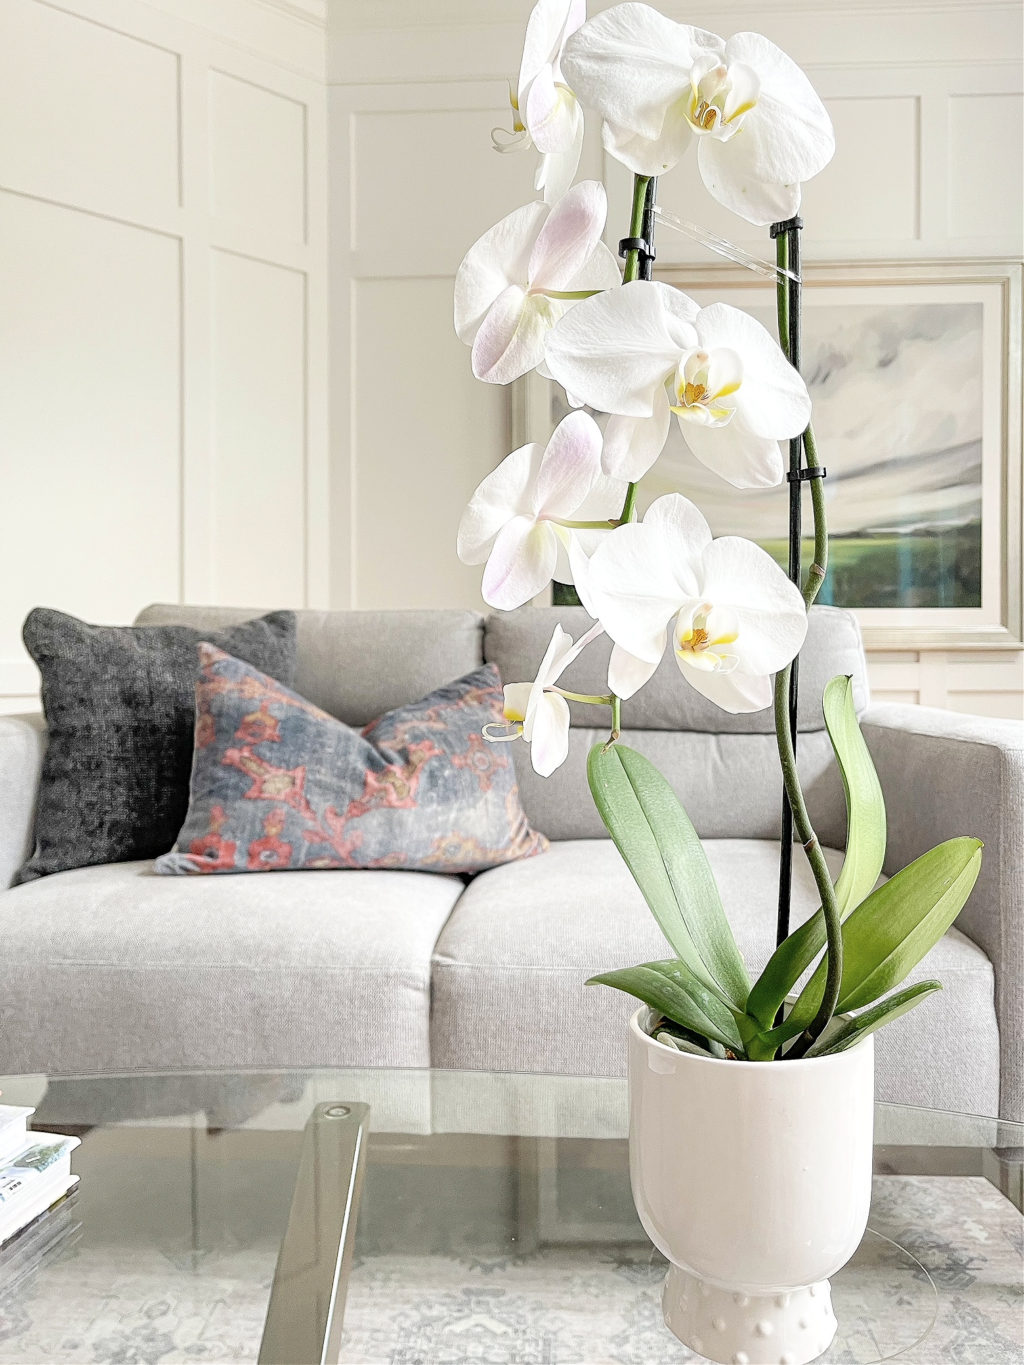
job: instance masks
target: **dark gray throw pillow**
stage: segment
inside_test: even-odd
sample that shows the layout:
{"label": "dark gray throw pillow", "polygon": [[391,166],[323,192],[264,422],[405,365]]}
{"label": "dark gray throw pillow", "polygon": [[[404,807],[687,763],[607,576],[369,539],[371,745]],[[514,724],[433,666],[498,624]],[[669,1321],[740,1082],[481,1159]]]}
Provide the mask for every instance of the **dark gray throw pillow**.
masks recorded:
{"label": "dark gray throw pillow", "polygon": [[37,607],[28,615],[22,632],[25,644],[40,670],[48,737],[37,803],[34,853],[15,879],[17,883],[81,866],[154,857],[171,849],[187,813],[193,748],[195,683],[198,670],[198,642],[207,640],[288,686],[295,680],[295,613],[284,610],[213,632],[182,626],[97,627],[55,610]]}

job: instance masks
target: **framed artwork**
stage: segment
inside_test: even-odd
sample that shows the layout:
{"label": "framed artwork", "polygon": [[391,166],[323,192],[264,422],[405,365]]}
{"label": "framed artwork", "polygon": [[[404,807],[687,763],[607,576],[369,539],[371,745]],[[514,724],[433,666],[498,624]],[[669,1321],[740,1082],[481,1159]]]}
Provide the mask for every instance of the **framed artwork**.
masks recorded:
{"label": "framed artwork", "polygon": [[[804,264],[803,370],[814,404],[813,421],[820,459],[829,472],[825,483],[831,543],[829,574],[818,601],[856,609],[868,646],[893,648],[1020,647],[1022,641],[1021,470],[1021,265],[1014,262],[949,262],[919,264]],[[641,485],[641,511],[656,496],[679,490],[699,504],[716,535],[742,535],[754,540],[787,563],[788,485],[768,490],[735,490],[690,456],[674,422],[665,452]],[[659,269],[655,277],[686,292],[700,304],[721,300],[747,310],[776,335],[774,285],[735,267],[679,266]],[[562,388],[533,374],[514,386],[511,417],[514,443],[544,439],[568,409]],[[810,504],[805,492],[805,533],[810,531]]]}

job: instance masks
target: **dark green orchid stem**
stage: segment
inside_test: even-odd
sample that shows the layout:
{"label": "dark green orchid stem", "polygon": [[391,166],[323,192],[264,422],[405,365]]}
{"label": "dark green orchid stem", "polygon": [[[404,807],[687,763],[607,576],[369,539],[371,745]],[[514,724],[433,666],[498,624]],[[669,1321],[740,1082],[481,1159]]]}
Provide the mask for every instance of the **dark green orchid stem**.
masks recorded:
{"label": "dark green orchid stem", "polygon": [[[653,194],[656,183],[651,177],[635,176],[630,220],[629,235],[634,238],[644,238],[646,225],[649,241],[653,234]],[[554,581],[552,585],[552,602],[554,606],[580,606],[581,602],[574,586]],[[635,519],[636,513],[637,485],[631,481],[627,486],[620,517],[609,525],[629,523]],[[627,252],[623,277],[625,284],[644,276],[644,264],[639,250]],[[575,295],[551,293],[552,297],[575,297]],[[649,262],[647,262],[647,273],[645,277],[649,278]]]}
{"label": "dark green orchid stem", "polygon": [[[817,887],[826,928],[826,977],[820,1005],[814,1019],[785,1055],[792,1060],[803,1056],[823,1031],[835,1012],[841,988],[843,961],[841,917],[831,876],[809,816],[798,775],[795,746],[792,683],[795,661],[776,675],[774,690],[774,721],[787,802],[788,819],[784,821],[784,839],[794,831],[802,844]],[[810,481],[814,527],[814,558],[801,587],[806,606],[810,608],[824,580],[828,561],[828,538],[823,480],[815,477]],[[776,289],[780,347],[792,358],[793,340],[790,310],[792,292],[787,277],[780,275]],[[809,425],[802,439],[803,452],[809,469],[819,468],[816,444]],[[800,536],[799,519],[791,548],[791,575],[800,582]],[[789,268],[789,235],[782,231],[776,238],[779,269]]]}
{"label": "dark green orchid stem", "polygon": [[[644,237],[645,220],[653,236],[653,196],[652,177],[635,175],[634,180],[629,236],[635,239]],[[623,282],[628,283],[643,277],[641,252],[633,249],[626,254]],[[636,518],[637,483],[631,481],[627,486],[623,507],[619,520],[624,524],[631,522]]]}

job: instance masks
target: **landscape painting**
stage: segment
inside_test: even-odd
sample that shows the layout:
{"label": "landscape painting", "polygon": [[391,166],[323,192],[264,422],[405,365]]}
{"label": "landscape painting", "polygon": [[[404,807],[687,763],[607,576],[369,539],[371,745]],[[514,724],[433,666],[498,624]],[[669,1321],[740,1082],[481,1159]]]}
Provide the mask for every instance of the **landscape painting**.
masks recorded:
{"label": "landscape painting", "polygon": [[[858,608],[978,608],[982,599],[982,304],[966,302],[812,304],[805,308],[802,368],[814,403],[814,425],[820,456],[829,473],[825,484],[831,545],[830,573],[818,601]],[[737,492],[692,458],[674,426],[667,449],[647,480],[646,500],[673,489],[684,492],[700,505],[716,535],[748,535],[786,564],[787,490]],[[761,306],[748,309],[774,332],[773,310]]]}
{"label": "landscape painting", "polygon": [[[818,602],[855,609],[872,648],[1017,643],[1021,640],[1020,541],[1021,348],[1020,266],[1003,262],[902,264],[861,262],[842,265],[807,264],[804,271],[802,371],[810,389],[819,457],[828,472],[825,489],[830,539],[830,569]],[[765,490],[735,490],[691,456],[674,422],[665,451],[640,486],[639,511],[661,494],[679,491],[696,501],[716,535],[741,535],[759,542],[785,566],[788,561],[788,484]],[[721,301],[746,310],[776,336],[775,286],[735,267],[659,266],[656,278],[689,294],[700,305]],[[516,385],[510,414],[515,441],[544,440],[569,409],[561,387],[534,374]],[[810,562],[811,508],[806,483],[803,489],[804,566]]]}

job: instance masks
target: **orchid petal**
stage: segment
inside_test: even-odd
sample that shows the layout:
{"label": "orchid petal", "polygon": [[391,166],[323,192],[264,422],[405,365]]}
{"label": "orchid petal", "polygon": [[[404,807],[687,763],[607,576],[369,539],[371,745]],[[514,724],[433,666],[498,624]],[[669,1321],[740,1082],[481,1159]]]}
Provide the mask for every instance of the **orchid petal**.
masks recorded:
{"label": "orchid petal", "polygon": [[612,416],[606,424],[601,464],[607,474],[635,482],[650,470],[660,455],[667,441],[671,420],[671,410],[666,389],[664,385],[654,395],[654,413],[649,417]]}
{"label": "orchid petal", "polygon": [[677,654],[677,662],[684,677],[695,690],[726,712],[738,714],[760,711],[771,705],[773,694],[771,677],[742,674],[737,671],[725,672],[703,669],[692,666]]}
{"label": "orchid petal", "polygon": [[[653,502],[645,515],[643,525],[660,530],[673,563],[689,561],[695,564],[714,541],[709,525],[697,506],[683,495],[675,493],[661,496]],[[693,580],[692,573],[676,577],[685,595]]]}
{"label": "orchid petal", "polygon": [[588,610],[596,614],[612,640],[646,663],[657,663],[664,651],[667,626],[688,593],[682,593],[660,529],[640,523],[631,523],[612,532],[590,558],[587,579]]}
{"label": "orchid petal", "polygon": [[540,468],[543,450],[539,443],[529,443],[512,452],[486,476],[475,491],[461,519],[458,531],[457,548],[458,557],[466,564],[482,563],[487,557],[501,527],[514,516],[532,516],[532,491]]}
{"label": "orchid petal", "polygon": [[630,698],[643,686],[647,683],[657,669],[660,661],[651,662],[638,659],[616,644],[612,650],[609,664],[608,683],[610,691],[624,700]]}
{"label": "orchid petal", "polygon": [[534,494],[536,515],[541,516],[571,518],[591,490],[601,471],[602,434],[594,418],[582,411],[574,411],[561,420],[550,438],[541,463]]}
{"label": "orchid petal", "polygon": [[589,615],[596,618],[599,613],[593,608],[589,585],[589,568],[590,558],[578,534],[572,533],[567,542],[568,562],[571,580],[582,605]]}
{"label": "orchid petal", "polygon": [[562,628],[560,624],[556,624],[537,673],[534,685],[536,698],[544,688],[554,683],[560,675],[563,667],[563,659],[571,649],[573,643],[571,635]]}
{"label": "orchid petal", "polygon": [[651,138],[606,120],[602,126],[602,140],[605,150],[635,175],[660,176],[677,164],[688,148],[692,133],[681,102],[667,109],[659,136]]}
{"label": "orchid petal", "polygon": [[737,488],[776,487],[784,476],[784,465],[778,443],[775,439],[761,437],[750,432],[738,412],[729,423],[721,426],[704,426],[679,417],[679,429],[688,448],[701,463]]}
{"label": "orchid petal", "polygon": [[542,777],[550,776],[567,758],[569,744],[570,714],[567,700],[556,693],[544,692],[538,700],[533,712],[530,740],[531,758],[534,769]]}
{"label": "orchid petal", "polygon": [[752,542],[738,537],[720,537],[704,551],[701,562],[701,592],[717,607],[726,608],[733,613],[737,624],[737,639],[728,649],[738,658],[737,671],[750,674],[767,674],[777,672],[792,660],[803,644],[807,628],[806,609],[801,592],[766,551]]}
{"label": "orchid petal", "polygon": [[635,281],[577,304],[552,330],[545,344],[545,364],[558,381],[597,410],[625,416],[648,417],[654,413],[658,391],[678,364],[681,342],[696,345],[696,331],[684,317],[689,305],[695,318],[698,310],[686,296],[659,282]]}
{"label": "orchid petal", "polygon": [[754,225],[763,226],[795,216],[801,204],[801,183],[797,180],[786,183],[770,183],[756,179],[750,174],[749,164],[753,157],[746,155],[756,132],[747,140],[749,128],[756,127],[745,122],[740,135],[724,141],[712,138],[702,138],[698,150],[698,165],[702,180],[710,194],[723,206]]}
{"label": "orchid petal", "polygon": [[603,184],[589,179],[573,187],[551,208],[534,244],[529,263],[529,282],[531,289],[565,290],[573,278],[586,264],[604,229],[607,212],[607,199]]}
{"label": "orchid petal", "polygon": [[[582,110],[577,103],[575,110],[576,120],[572,143],[563,151],[542,154],[535,179],[535,188],[543,193],[545,203],[552,204],[558,201],[569,189],[577,172],[582,152],[584,137],[584,120]],[[618,271],[616,266],[615,278],[611,283],[618,283]]]}
{"label": "orchid petal", "polygon": [[617,258],[601,240],[595,244],[593,251],[579,271],[571,277],[566,287],[570,290],[604,290],[617,289],[621,284],[621,275]]}
{"label": "orchid petal", "polygon": [[495,302],[479,327],[472,348],[472,369],[476,377],[490,383],[507,384],[529,372],[543,359],[545,338],[557,313],[549,300],[526,295],[517,285],[511,285]]}
{"label": "orchid petal", "polygon": [[495,609],[510,610],[523,605],[537,595],[551,581],[556,559],[556,541],[549,526],[537,523],[530,517],[516,516],[508,521],[497,534],[483,574],[482,593],[485,601]]}
{"label": "orchid petal", "polygon": [[566,152],[573,146],[581,116],[580,106],[574,95],[563,86],[556,84],[551,68],[545,68],[531,85],[526,110],[526,124],[535,145],[542,153],[555,153]]}
{"label": "orchid petal", "polygon": [[625,3],[608,10],[590,20],[566,41],[562,64],[568,82],[584,104],[600,113],[604,120],[654,141],[661,135],[665,109],[676,103],[688,89],[689,70],[699,47],[723,48],[722,40],[707,32],[675,23],[645,4]]}
{"label": "orchid petal", "polygon": [[822,171],[836,151],[834,133],[828,113],[805,73],[788,55],[762,35],[744,31],[728,39],[725,48],[726,61],[731,65],[734,61],[754,69],[759,85],[757,104],[743,124],[744,134],[755,129],[754,150],[747,149],[752,177],[765,182],[805,181]]}
{"label": "orchid petal", "polygon": [[557,66],[566,38],[585,21],[586,0],[537,0],[527,24],[518,87],[520,108],[523,109],[524,97],[530,85],[545,68]]}
{"label": "orchid petal", "polygon": [[741,382],[734,397],[737,410],[742,413],[747,428],[759,436],[783,439],[801,434],[806,428],[811,415],[811,400],[805,382],[787,359],[776,342],[765,328],[747,313],[723,303],[717,303],[700,310],[695,325],[702,346],[709,350],[730,349],[740,354],[742,370]]}
{"label": "orchid petal", "polygon": [[464,257],[456,276],[454,313],[456,333],[465,344],[472,344],[479,328],[489,309],[510,284],[516,284],[525,289],[529,278],[528,265],[534,243],[547,214],[545,204],[533,203],[513,211],[481,236]]}
{"label": "orchid petal", "polygon": [[503,714],[506,720],[521,722],[525,720],[527,709],[533,689],[533,685],[529,683],[514,683],[503,686]]}

